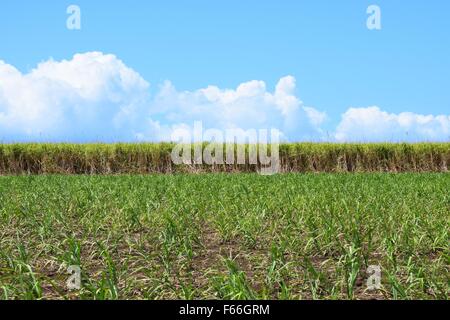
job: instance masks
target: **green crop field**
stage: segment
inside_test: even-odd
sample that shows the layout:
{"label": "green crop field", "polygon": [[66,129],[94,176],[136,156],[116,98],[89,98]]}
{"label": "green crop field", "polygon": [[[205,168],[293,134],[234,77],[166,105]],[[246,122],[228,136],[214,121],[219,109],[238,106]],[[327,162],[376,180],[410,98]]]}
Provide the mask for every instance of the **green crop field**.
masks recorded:
{"label": "green crop field", "polygon": [[[99,176],[75,175],[0,176],[0,299],[275,299],[449,299],[449,249],[450,175],[446,173],[358,173],[282,174],[268,177],[243,173],[239,174],[200,174]],[[82,282],[81,290],[69,291],[66,284],[68,278],[67,269],[70,265],[81,266]],[[381,270],[381,288],[368,291],[368,266],[379,266]],[[441,157],[434,165],[442,165]]]}
{"label": "green crop field", "polygon": [[[174,165],[171,156],[175,144],[171,143],[113,144],[100,143],[96,144],[0,144],[0,174],[123,174],[229,172],[256,172],[261,164],[252,165],[248,161],[244,164],[218,165]],[[284,143],[279,146],[279,152],[281,171],[285,173],[298,172],[306,173],[311,172],[439,172],[447,171],[450,166],[450,143],[419,143],[415,144],[397,143],[349,144],[322,143]],[[235,153],[243,146],[248,159],[249,150],[252,145],[234,145]],[[208,144],[204,143],[203,148]]]}

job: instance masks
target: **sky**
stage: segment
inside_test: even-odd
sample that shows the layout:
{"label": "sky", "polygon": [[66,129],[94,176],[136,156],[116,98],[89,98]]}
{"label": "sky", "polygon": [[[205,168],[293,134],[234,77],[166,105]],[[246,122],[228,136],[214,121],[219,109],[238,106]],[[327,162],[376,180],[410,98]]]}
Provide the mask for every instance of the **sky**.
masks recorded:
{"label": "sky", "polygon": [[[227,129],[278,129],[288,141],[337,141],[341,142],[402,141],[450,141],[450,2],[446,0],[341,0],[239,0],[144,1],[140,0],[106,1],[3,0],[0,6],[0,142],[49,141],[85,142],[90,141],[157,141],[173,139],[173,132],[180,129],[191,132],[195,122],[202,122],[204,128]],[[67,9],[71,4],[80,7],[81,30],[67,29]],[[367,8],[372,5],[379,6],[381,30],[369,30]]]}

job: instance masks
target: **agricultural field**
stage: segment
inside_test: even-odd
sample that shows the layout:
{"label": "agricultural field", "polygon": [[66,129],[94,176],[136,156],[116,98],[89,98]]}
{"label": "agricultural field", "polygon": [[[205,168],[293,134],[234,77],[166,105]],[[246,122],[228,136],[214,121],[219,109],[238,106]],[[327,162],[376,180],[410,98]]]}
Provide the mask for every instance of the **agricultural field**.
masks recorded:
{"label": "agricultural field", "polygon": [[[257,172],[261,167],[260,163],[252,164],[248,161],[243,164],[235,164],[205,165],[174,165],[172,153],[176,143],[131,143],[107,144],[103,143],[91,144],[70,144],[64,143],[48,144],[30,143],[28,144],[0,144],[0,175],[23,174],[104,174],[203,173],[219,172],[238,173]],[[283,143],[278,146],[281,173],[343,172],[447,172],[450,166],[450,143],[418,143],[414,144],[398,143],[337,144],[333,143]],[[255,145],[234,145],[235,160],[240,148],[244,148],[244,154],[248,160],[251,148]],[[204,143],[200,146],[205,150],[209,143]],[[227,145],[223,144],[222,147],[225,154]]]}
{"label": "agricultural field", "polygon": [[[271,176],[262,176],[251,173],[112,175],[9,175],[0,177],[0,299],[448,299],[450,255],[449,251],[450,173],[337,173],[288,173]],[[67,286],[67,267],[80,265],[83,283],[80,290],[68,291]],[[379,266],[381,270],[381,287],[376,290],[367,290],[368,266]],[[434,163],[442,166],[448,151]]]}

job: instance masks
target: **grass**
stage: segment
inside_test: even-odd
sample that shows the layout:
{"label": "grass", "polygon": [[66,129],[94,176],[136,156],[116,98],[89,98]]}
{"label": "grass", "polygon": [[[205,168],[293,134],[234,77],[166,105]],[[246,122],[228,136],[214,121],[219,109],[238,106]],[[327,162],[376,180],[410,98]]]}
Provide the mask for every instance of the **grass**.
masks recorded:
{"label": "grass", "polygon": [[[450,258],[449,251],[450,173],[412,173],[402,174],[382,173],[324,174],[288,174],[266,177],[253,174],[228,175],[224,174],[174,175],[71,176],[57,175],[0,177],[0,299],[374,299],[448,299]],[[383,269],[381,290],[367,291],[367,267],[378,264]],[[67,267],[80,264],[82,272],[82,290],[67,291]]]}
{"label": "grass", "polygon": [[[221,172],[256,172],[261,166],[248,164],[220,165],[211,166],[203,165],[174,165],[171,159],[171,154],[174,144],[167,143],[151,144],[62,144],[0,144],[0,174],[135,174],[164,173]],[[448,171],[450,163],[450,143],[441,143],[395,144],[389,143],[367,144],[298,143],[280,145],[280,154],[281,168],[283,172],[436,172]],[[245,148],[248,156],[250,146],[246,144]],[[236,152],[239,146],[235,146]]]}

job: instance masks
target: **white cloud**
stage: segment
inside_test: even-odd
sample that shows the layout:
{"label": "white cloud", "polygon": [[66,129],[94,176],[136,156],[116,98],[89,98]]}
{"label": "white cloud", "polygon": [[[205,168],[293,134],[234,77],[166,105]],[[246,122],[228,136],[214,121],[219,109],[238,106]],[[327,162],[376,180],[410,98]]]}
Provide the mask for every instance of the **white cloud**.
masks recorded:
{"label": "white cloud", "polygon": [[[296,94],[296,82],[294,77],[288,76],[280,79],[273,91],[269,90],[263,81],[251,81],[240,84],[234,89],[225,89],[213,86],[191,91],[178,91],[171,82],[167,81],[160,85],[152,97],[149,93],[149,83],[115,56],[98,52],[91,52],[83,54],[76,54],[71,60],[55,61],[51,60],[41,63],[28,73],[22,73],[14,67],[0,60],[0,141],[153,141],[168,140],[175,129],[190,131],[196,121],[202,121],[204,129],[277,129],[282,132],[284,138],[291,141],[318,140],[329,140],[323,128],[328,120],[327,114],[310,107],[305,107]],[[450,116],[426,116],[410,113],[390,114],[375,107],[369,108],[349,109],[344,115],[336,130],[329,130],[337,141],[373,141],[426,140],[441,141],[450,139]]]}
{"label": "white cloud", "polygon": [[82,54],[77,54],[70,60],[56,61],[50,60],[42,63],[25,75],[12,66],[0,60],[0,141],[43,141],[76,141],[97,140],[104,141],[123,140],[127,141],[140,140],[167,140],[173,130],[182,126],[191,127],[195,121],[202,121],[205,127],[218,129],[239,128],[245,129],[274,128],[281,130],[291,139],[304,138],[317,135],[321,131],[316,127],[321,121],[319,112],[311,108],[304,108],[301,101],[295,95],[295,79],[291,77],[281,78],[273,93],[268,91],[263,81],[251,81],[241,84],[235,89],[222,89],[212,86],[194,91],[179,92],[168,80],[161,86],[155,97],[150,98],[149,85],[141,76],[113,55],[96,52]]}
{"label": "white cloud", "polygon": [[434,115],[423,115],[407,112],[396,114],[385,112],[374,106],[366,108],[351,108],[342,116],[342,120],[338,126],[335,135],[336,140],[341,141],[391,141],[402,142],[407,141],[411,142],[426,141],[450,141],[450,116],[446,115],[432,116]]}
{"label": "white cloud", "polygon": [[160,119],[162,123],[167,123],[191,127],[195,121],[201,120],[205,128],[215,128],[223,130],[237,128],[245,130],[252,129],[277,129],[283,132],[288,139],[311,139],[321,134],[320,129],[316,126],[324,120],[315,109],[303,107],[302,103],[295,95],[295,79],[289,76],[281,79],[272,93],[267,90],[266,85],[263,81],[252,81],[240,84],[236,89],[221,89],[215,86],[211,86],[191,92],[187,91],[179,91],[168,81],[162,85],[151,106],[152,117]]}
{"label": "white cloud", "polygon": [[133,131],[128,128],[133,122],[133,118],[147,100],[149,84],[134,71],[126,66],[113,55],[107,55],[97,52],[82,54],[77,54],[71,60],[58,62],[51,60],[42,63],[28,73],[23,74],[12,66],[0,60],[0,140],[91,140],[128,139],[133,138]]}

